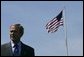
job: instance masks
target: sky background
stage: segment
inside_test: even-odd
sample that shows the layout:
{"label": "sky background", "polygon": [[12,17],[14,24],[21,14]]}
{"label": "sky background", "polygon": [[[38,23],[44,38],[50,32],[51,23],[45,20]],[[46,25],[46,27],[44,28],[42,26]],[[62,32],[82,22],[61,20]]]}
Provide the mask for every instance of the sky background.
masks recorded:
{"label": "sky background", "polygon": [[83,2],[81,1],[1,1],[1,44],[2,44],[6,43],[10,41],[9,30],[10,25],[17,23],[20,23],[24,28],[24,34],[21,39],[22,42],[34,48],[35,50],[35,55],[38,56],[66,56],[66,50],[64,28],[63,26],[60,26],[57,32],[53,33],[48,33],[45,27],[45,26],[47,23],[49,21],[59,14],[60,11],[65,7],[66,7],[65,12],[65,16],[67,31],[68,47],[69,56],[83,56]]}

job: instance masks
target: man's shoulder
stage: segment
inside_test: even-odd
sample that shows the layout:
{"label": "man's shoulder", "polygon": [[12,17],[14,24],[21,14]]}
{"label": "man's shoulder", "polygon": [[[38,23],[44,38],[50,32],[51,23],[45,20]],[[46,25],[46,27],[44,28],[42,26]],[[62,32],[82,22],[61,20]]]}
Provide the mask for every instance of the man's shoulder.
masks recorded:
{"label": "man's shoulder", "polygon": [[23,43],[22,42],[22,47],[25,47],[23,48],[34,50],[34,48],[30,46]]}
{"label": "man's shoulder", "polygon": [[29,56],[34,56],[35,55],[34,50],[34,48],[30,46],[23,43],[21,45],[22,47],[21,48],[23,53],[24,53]]}
{"label": "man's shoulder", "polygon": [[5,51],[6,50],[10,47],[10,44],[8,43],[4,43],[6,44],[2,44],[1,47],[1,51]]}
{"label": "man's shoulder", "polygon": [[5,47],[9,45],[11,43],[5,43],[1,45],[1,47]]}

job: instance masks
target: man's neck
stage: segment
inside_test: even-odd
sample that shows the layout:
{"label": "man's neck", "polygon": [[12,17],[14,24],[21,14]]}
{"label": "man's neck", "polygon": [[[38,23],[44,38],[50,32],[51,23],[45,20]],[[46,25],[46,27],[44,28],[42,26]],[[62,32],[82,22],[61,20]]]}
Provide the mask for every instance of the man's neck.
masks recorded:
{"label": "man's neck", "polygon": [[21,41],[11,41],[12,43],[17,44]]}

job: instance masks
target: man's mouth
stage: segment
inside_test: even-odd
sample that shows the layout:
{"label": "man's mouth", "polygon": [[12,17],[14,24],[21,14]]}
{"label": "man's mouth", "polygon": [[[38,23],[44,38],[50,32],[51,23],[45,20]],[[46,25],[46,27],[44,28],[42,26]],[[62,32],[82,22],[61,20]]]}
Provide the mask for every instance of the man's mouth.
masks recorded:
{"label": "man's mouth", "polygon": [[14,37],[14,35],[11,35],[11,37]]}

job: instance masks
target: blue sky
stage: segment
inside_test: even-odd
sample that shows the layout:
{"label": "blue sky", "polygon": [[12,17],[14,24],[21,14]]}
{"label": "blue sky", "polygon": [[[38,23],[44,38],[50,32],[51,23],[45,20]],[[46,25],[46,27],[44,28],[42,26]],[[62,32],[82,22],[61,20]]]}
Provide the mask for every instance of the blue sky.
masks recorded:
{"label": "blue sky", "polygon": [[59,13],[64,7],[64,6],[66,7],[65,14],[65,18],[67,26],[67,32],[68,46],[69,56],[83,56],[83,2],[81,1],[1,1],[1,44],[2,44],[6,43],[10,41],[9,32],[9,26],[12,24],[18,23],[22,24],[22,27],[23,25],[25,32],[24,30],[24,34],[22,38],[21,39],[22,42],[34,48],[35,50],[35,55],[38,56],[65,56],[66,54],[65,36],[64,31],[64,27],[62,26],[60,26],[58,31],[54,33],[48,33],[46,29],[45,30],[45,25],[46,25],[48,21],[55,17],[55,16],[59,14]]}

